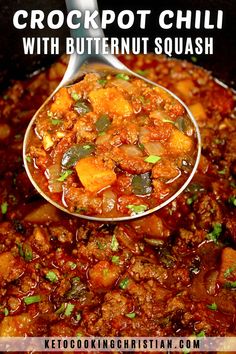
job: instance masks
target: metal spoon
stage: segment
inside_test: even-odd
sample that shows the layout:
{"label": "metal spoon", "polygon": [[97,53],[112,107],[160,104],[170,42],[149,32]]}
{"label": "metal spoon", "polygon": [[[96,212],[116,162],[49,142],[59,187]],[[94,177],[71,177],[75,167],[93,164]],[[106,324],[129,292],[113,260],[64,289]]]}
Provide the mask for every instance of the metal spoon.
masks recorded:
{"label": "metal spoon", "polygon": [[[31,182],[37,191],[49,202],[61,210],[75,216],[90,220],[105,222],[130,220],[150,214],[164,207],[180,195],[188,185],[193,177],[197,169],[199,163],[201,151],[201,141],[199,129],[195,119],[188,108],[175,94],[163,87],[135,73],[129,69],[114,56],[110,54],[106,55],[100,54],[95,54],[94,41],[92,46],[93,54],[89,55],[85,52],[83,55],[71,54],[67,69],[62,80],[56,89],[38,110],[33,117],[26,131],[23,144],[23,158],[26,171]],[[55,93],[62,87],[70,84],[74,82],[86,72],[96,71],[97,72],[101,71],[104,72],[104,70],[113,73],[119,71],[139,78],[151,84],[159,87],[163,90],[167,92],[184,107],[194,127],[197,139],[197,151],[195,163],[191,172],[188,178],[182,186],[169,198],[159,205],[140,214],[118,217],[104,217],[90,216],[77,213],[72,213],[67,209],[57,203],[42,191],[34,179],[29,169],[26,157],[30,133],[32,134],[35,120],[41,110],[48,102]],[[80,10],[83,15],[85,10],[98,11],[97,0],[66,0],[67,11]],[[71,37],[76,38],[82,37],[86,38],[90,37],[94,38],[95,37],[103,38],[104,34],[100,27],[97,29],[84,29],[81,25],[80,28],[71,30]]]}

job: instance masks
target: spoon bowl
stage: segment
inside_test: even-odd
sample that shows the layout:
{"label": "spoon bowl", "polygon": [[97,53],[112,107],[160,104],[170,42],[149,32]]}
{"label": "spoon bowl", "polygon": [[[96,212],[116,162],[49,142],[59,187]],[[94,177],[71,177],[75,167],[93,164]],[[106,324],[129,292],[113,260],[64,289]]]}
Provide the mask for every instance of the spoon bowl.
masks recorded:
{"label": "spoon bowl", "polygon": [[[177,96],[167,89],[133,72],[121,63],[117,58],[110,54],[108,55],[96,54],[88,56],[85,52],[84,55],[80,56],[75,54],[71,55],[68,67],[62,80],[56,89],[48,99],[44,103],[34,115],[26,131],[23,144],[23,158],[26,171],[31,182],[37,191],[49,202],[61,210],[72,215],[89,220],[107,222],[122,221],[134,219],[138,217],[147,215],[157,211],[171,202],[183,192],[192,179],[197,169],[199,163],[201,151],[201,141],[199,129],[195,119],[186,105]],[[40,114],[50,101],[55,94],[57,92],[63,87],[72,85],[80,80],[86,73],[97,73],[117,75],[117,73],[127,74],[128,75],[142,80],[151,85],[159,88],[181,104],[185,111],[189,120],[193,127],[197,143],[196,144],[195,160],[190,173],[185,181],[175,193],[161,203],[141,213],[115,217],[102,217],[75,212],[70,212],[68,209],[51,198],[49,194],[45,193],[36,181],[33,175],[27,159],[27,155],[29,148],[31,138],[35,133],[34,129],[36,120],[40,119]],[[78,1],[74,0],[68,0],[67,5],[68,11],[78,8],[83,11],[86,9],[93,10],[97,10],[97,4],[95,0],[82,0]],[[103,37],[103,33],[101,29],[95,30],[91,29],[87,30],[80,29],[79,31],[75,30],[71,30],[71,35],[75,38],[79,36],[96,37]]]}

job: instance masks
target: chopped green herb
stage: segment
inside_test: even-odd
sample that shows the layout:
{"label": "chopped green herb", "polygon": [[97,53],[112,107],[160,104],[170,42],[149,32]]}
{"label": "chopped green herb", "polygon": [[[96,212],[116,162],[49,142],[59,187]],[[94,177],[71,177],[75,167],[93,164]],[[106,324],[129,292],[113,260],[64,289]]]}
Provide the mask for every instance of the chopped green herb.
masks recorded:
{"label": "chopped green herb", "polygon": [[113,263],[118,265],[120,262],[120,257],[118,256],[112,256],[111,260],[112,262]]}
{"label": "chopped green herb", "polygon": [[46,277],[46,279],[52,282],[56,282],[58,279],[58,278],[55,272],[53,271],[48,271],[48,272],[45,277]]}
{"label": "chopped green herb", "polygon": [[18,141],[22,139],[24,137],[20,134],[17,134],[14,136],[15,140],[19,140]]}
{"label": "chopped green herb", "polygon": [[61,124],[62,124],[62,120],[60,119],[54,119],[52,117],[51,121],[51,124],[55,126]]}
{"label": "chopped green herb", "polygon": [[144,144],[140,143],[139,142],[138,146],[140,149],[140,150],[144,151],[145,147]]}
{"label": "chopped green herb", "polygon": [[236,267],[231,267],[227,269],[226,270],[224,273],[224,277],[226,278],[230,276],[231,274],[232,273],[233,273],[236,268]]}
{"label": "chopped green herb", "polygon": [[149,70],[136,70],[136,73],[140,75],[145,76],[148,74]]}
{"label": "chopped green herb", "polygon": [[3,313],[4,311],[4,315],[7,316],[9,315],[9,311],[5,306]]}
{"label": "chopped green herb", "polygon": [[98,136],[103,136],[107,133],[103,132],[100,132],[99,131]]}
{"label": "chopped green herb", "polygon": [[96,128],[98,132],[105,132],[108,128],[110,126],[111,122],[108,116],[107,115],[103,115],[99,117],[95,124]]}
{"label": "chopped green herb", "polygon": [[58,181],[62,182],[66,180],[66,178],[72,174],[74,172],[71,170],[67,170],[63,173],[62,174],[57,180]]}
{"label": "chopped green herb", "polygon": [[4,95],[3,98],[5,100],[9,99],[9,96],[8,95]]}
{"label": "chopped green herb", "polygon": [[91,146],[89,145],[84,145],[81,147],[85,150],[87,150],[91,148]]}
{"label": "chopped green herb", "polygon": [[147,159],[146,157],[144,161],[150,163],[154,164],[161,160],[161,157],[159,156],[153,155],[148,156]]}
{"label": "chopped green herb", "polygon": [[32,296],[29,296],[24,298],[24,301],[26,305],[28,305],[40,302],[41,300],[41,299],[40,295],[36,295]]}
{"label": "chopped green herb", "polygon": [[122,73],[118,73],[116,76],[116,78],[128,81],[129,80],[129,76],[126,74]]}
{"label": "chopped green herb", "polygon": [[129,313],[125,315],[127,317],[131,319],[135,318],[136,317],[136,313],[134,311],[133,313]]}
{"label": "chopped green herb", "polygon": [[1,205],[1,212],[3,215],[7,213],[8,207],[8,203],[7,202],[3,202]]}
{"label": "chopped green herb", "polygon": [[64,315],[66,316],[70,316],[72,313],[75,306],[74,304],[68,303],[65,310]]}
{"label": "chopped green herb", "polygon": [[31,163],[32,160],[30,156],[26,156],[26,161],[29,163]]}
{"label": "chopped green herb", "polygon": [[128,287],[129,281],[129,280],[130,279],[126,278],[124,279],[119,283],[119,287],[124,290]]}
{"label": "chopped green herb", "polygon": [[218,240],[218,239],[222,232],[222,224],[218,223],[216,223],[213,225],[213,229],[207,236],[207,238],[215,242],[216,244]]}
{"label": "chopped green herb", "polygon": [[234,196],[230,196],[228,200],[229,204],[236,207],[236,196],[232,195]]}
{"label": "chopped green herb", "polygon": [[101,250],[107,249],[106,248],[106,244],[103,244],[99,241],[97,241],[97,247]]}
{"label": "chopped green herb", "polygon": [[79,312],[76,316],[76,320],[79,321],[80,321],[82,317],[81,318],[81,313]]}
{"label": "chopped green herb", "polygon": [[3,202],[1,205],[1,211],[3,215],[7,213],[8,203],[7,202]]}
{"label": "chopped green herb", "polygon": [[224,169],[217,172],[219,173],[217,174],[224,175],[226,174],[226,169]]}
{"label": "chopped green herb", "polygon": [[147,206],[145,205],[127,205],[127,208],[130,209],[133,213],[137,214],[142,213],[146,210],[147,210]]}
{"label": "chopped green herb", "polygon": [[118,250],[119,248],[119,244],[115,235],[113,235],[112,238],[111,242],[111,246],[110,246],[112,251],[114,251],[114,252]]}
{"label": "chopped green herb", "polygon": [[90,108],[89,107],[85,102],[81,101],[77,101],[74,106],[74,108],[78,114],[79,113],[80,115],[84,115],[89,112],[90,112]]}
{"label": "chopped green herb", "polygon": [[75,213],[82,213],[87,211],[87,208],[83,207],[79,208],[78,207],[75,211]]}
{"label": "chopped green herb", "polygon": [[61,305],[55,312],[55,314],[59,315],[63,313],[64,313],[65,309],[65,303],[61,304]]}
{"label": "chopped green herb", "polygon": [[29,244],[25,244],[23,247],[23,256],[26,261],[31,261],[33,259],[33,255],[31,246]]}
{"label": "chopped green herb", "polygon": [[71,269],[72,270],[76,269],[77,265],[76,263],[69,261],[68,264]]}
{"label": "chopped green herb", "polygon": [[103,86],[107,83],[107,80],[105,79],[100,79],[99,78],[98,83]]}
{"label": "chopped green herb", "polygon": [[77,332],[76,336],[78,337],[82,337],[83,335],[83,333],[81,332]]}
{"label": "chopped green herb", "polygon": [[196,63],[198,59],[196,58],[198,57],[192,56],[191,57],[192,62]]}
{"label": "chopped green herb", "polygon": [[197,200],[197,195],[196,194],[194,195],[193,196],[188,198],[186,202],[188,204],[186,205],[191,205],[193,202]]}
{"label": "chopped green herb", "polygon": [[206,332],[202,331],[200,332],[195,336],[200,337],[205,337],[205,333]]}
{"label": "chopped green herb", "polygon": [[231,181],[230,184],[231,187],[236,188],[236,183],[233,181]]}
{"label": "chopped green herb", "polygon": [[72,92],[71,95],[72,99],[76,101],[80,100],[80,95],[78,93],[74,92]]}
{"label": "chopped green herb", "polygon": [[212,303],[212,304],[207,305],[208,308],[214,311],[218,310],[217,309],[217,304],[216,303]]}
{"label": "chopped green herb", "polygon": [[226,282],[225,285],[226,288],[236,288],[236,281],[229,281],[231,282]]}

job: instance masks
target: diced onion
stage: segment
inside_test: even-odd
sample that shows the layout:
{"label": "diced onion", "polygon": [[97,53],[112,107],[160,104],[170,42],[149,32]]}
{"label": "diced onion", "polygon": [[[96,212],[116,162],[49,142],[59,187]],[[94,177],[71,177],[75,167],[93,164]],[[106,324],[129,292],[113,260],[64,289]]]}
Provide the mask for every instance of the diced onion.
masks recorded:
{"label": "diced onion", "polygon": [[138,147],[138,146],[130,144],[131,145],[127,145],[125,144],[120,147],[120,148],[127,156],[134,157],[142,157],[143,155],[142,151]]}
{"label": "diced onion", "polygon": [[158,142],[150,142],[143,144],[146,151],[149,155],[154,155],[159,156],[163,154],[164,150],[162,144]]}
{"label": "diced onion", "polygon": [[105,190],[103,194],[103,199],[102,204],[103,212],[106,213],[110,212],[116,207],[117,201],[117,195],[113,192],[110,190]]}

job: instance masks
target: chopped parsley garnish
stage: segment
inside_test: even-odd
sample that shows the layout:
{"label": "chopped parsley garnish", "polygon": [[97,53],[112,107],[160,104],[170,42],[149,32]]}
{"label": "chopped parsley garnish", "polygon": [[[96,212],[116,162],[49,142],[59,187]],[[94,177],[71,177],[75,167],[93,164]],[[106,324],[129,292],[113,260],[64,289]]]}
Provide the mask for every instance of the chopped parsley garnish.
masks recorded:
{"label": "chopped parsley garnish", "polygon": [[231,274],[232,273],[233,273],[236,268],[236,267],[231,267],[227,269],[226,270],[224,273],[224,277],[226,278],[230,276]]}
{"label": "chopped parsley garnish", "polygon": [[83,335],[83,333],[81,332],[77,332],[76,336],[78,337],[82,337]]}
{"label": "chopped parsley garnish", "polygon": [[149,71],[147,70],[140,70],[140,69],[135,72],[140,75],[145,76],[147,75]]}
{"label": "chopped parsley garnish", "polygon": [[107,80],[105,79],[100,79],[99,78],[98,83],[103,86],[107,83]]}
{"label": "chopped parsley garnish", "polygon": [[78,101],[80,99],[80,95],[75,92],[72,92],[71,95],[72,99],[76,101]]}
{"label": "chopped parsley garnish", "polygon": [[97,245],[98,249],[102,250],[106,249],[106,244],[104,244],[99,241],[97,241]]}
{"label": "chopped parsley garnish", "polygon": [[213,225],[213,229],[207,236],[207,238],[215,242],[216,244],[218,240],[218,239],[222,232],[222,224],[218,223],[216,223]]}
{"label": "chopped parsley garnish", "polygon": [[19,251],[19,255],[27,261],[31,261],[33,259],[33,255],[31,246],[28,244],[23,244],[25,245],[19,244],[17,244],[18,250]]}
{"label": "chopped parsley garnish", "polygon": [[131,319],[135,318],[136,317],[136,313],[134,311],[133,313],[129,313],[125,315],[127,317]]}
{"label": "chopped parsley garnish", "polygon": [[120,262],[120,257],[118,256],[112,256],[111,260],[112,262],[113,263],[118,265]]}
{"label": "chopped parsley garnish", "polygon": [[62,174],[57,180],[61,182],[65,181],[67,177],[71,175],[73,172],[72,170],[67,170],[63,173]]}
{"label": "chopped parsley garnish", "polygon": [[218,308],[216,303],[213,303],[206,306],[211,310],[216,311],[217,309]]}
{"label": "chopped parsley garnish", "polygon": [[128,287],[129,281],[129,280],[130,279],[126,278],[124,279],[119,283],[119,287],[124,290]]}
{"label": "chopped parsley garnish", "polygon": [[70,316],[72,313],[75,306],[74,304],[68,303],[65,310],[64,315],[66,316]]}
{"label": "chopped parsley garnish", "polygon": [[78,321],[80,321],[82,317],[80,311],[78,314],[77,312],[76,319]]}
{"label": "chopped parsley garnish", "polygon": [[115,235],[113,235],[112,238],[111,242],[111,246],[110,246],[112,251],[114,251],[114,252],[118,250],[119,248],[119,244]]}
{"label": "chopped parsley garnish", "polygon": [[232,195],[234,196],[230,196],[228,200],[229,204],[236,207],[236,196]]}
{"label": "chopped parsley garnish", "polygon": [[230,282],[226,282],[225,285],[226,288],[236,288],[236,281],[228,281]]}
{"label": "chopped parsley garnish", "polygon": [[137,214],[142,213],[146,210],[147,210],[147,206],[145,205],[127,205],[127,208],[130,209],[133,213]]}
{"label": "chopped parsley garnish", "polygon": [[51,121],[51,124],[55,126],[61,124],[62,124],[62,120],[60,119],[54,119],[52,117]]}
{"label": "chopped parsley garnish", "polygon": [[69,261],[68,264],[72,271],[73,270],[77,267],[77,264],[73,262]]}
{"label": "chopped parsley garnish", "polygon": [[217,174],[224,175],[226,174],[226,169],[224,169],[217,172],[219,173]]}
{"label": "chopped parsley garnish", "polygon": [[201,331],[197,334],[195,335],[198,337],[205,337],[205,332],[203,330]]}
{"label": "chopped parsley garnish", "polygon": [[196,194],[191,197],[187,198],[186,202],[187,204],[188,205],[192,205],[190,204],[195,203],[193,202],[197,200],[197,195]]}
{"label": "chopped parsley garnish", "polygon": [[53,271],[48,271],[48,272],[45,277],[46,277],[46,279],[52,282],[56,282],[58,279],[58,278],[55,272]]}
{"label": "chopped parsley garnish", "polygon": [[23,248],[24,255],[23,256],[26,261],[31,261],[33,259],[33,255],[31,246],[27,244],[25,244]]}
{"label": "chopped parsley garnish", "polygon": [[9,310],[5,307],[3,312],[5,316],[8,316],[9,314]]}
{"label": "chopped parsley garnish", "polygon": [[1,205],[1,212],[3,215],[7,213],[8,207],[8,203],[7,202],[3,202]]}
{"label": "chopped parsley garnish", "polygon": [[27,162],[30,163],[31,163],[32,160],[30,156],[27,156],[25,157]]}
{"label": "chopped parsley garnish", "polygon": [[127,74],[123,73],[118,73],[116,76],[116,78],[128,81],[129,80],[129,76]]}
{"label": "chopped parsley garnish", "polygon": [[154,164],[161,160],[161,157],[159,156],[153,155],[148,156],[147,159],[146,157],[144,161],[150,163]]}
{"label": "chopped parsley garnish", "polygon": [[55,312],[55,314],[59,314],[58,315],[62,314],[65,310],[65,303],[61,304],[61,305]]}
{"label": "chopped parsley garnish", "polygon": [[36,295],[32,296],[29,296],[24,298],[24,301],[26,305],[28,305],[40,302],[41,300],[41,299],[40,295]]}
{"label": "chopped parsley garnish", "polygon": [[198,60],[196,56],[191,56],[191,59],[193,63],[196,63],[197,61]]}

